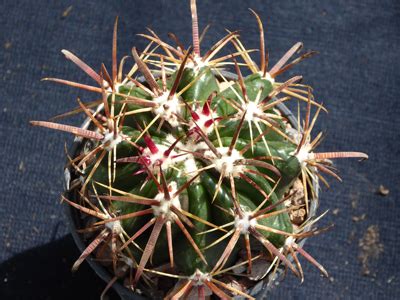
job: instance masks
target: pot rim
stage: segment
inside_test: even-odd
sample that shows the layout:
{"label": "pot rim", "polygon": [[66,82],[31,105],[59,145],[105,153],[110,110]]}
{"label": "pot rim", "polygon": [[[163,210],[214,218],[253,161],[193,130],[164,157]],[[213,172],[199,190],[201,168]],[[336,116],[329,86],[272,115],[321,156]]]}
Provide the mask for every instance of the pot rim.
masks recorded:
{"label": "pot rim", "polygon": [[[284,269],[280,266],[277,271],[271,274],[271,272],[257,283],[249,290],[249,294],[253,296],[257,296],[257,299],[265,299],[267,294],[276,286],[281,282],[284,276]],[[82,238],[77,232],[78,214],[70,205],[64,203],[65,214],[67,215],[70,231],[77,247],[82,252],[87,247]],[[113,278],[105,267],[99,263],[90,254],[85,260],[100,278],[107,283]],[[147,298],[133,292],[127,288],[117,280],[112,287],[122,299],[133,300],[146,300]],[[288,107],[282,103],[278,103],[276,107],[288,120],[293,128],[298,129],[297,119]],[[73,189],[70,189],[71,175],[70,167],[64,169],[64,195],[68,198],[74,200]],[[317,179],[313,181],[316,197],[310,201],[310,217],[315,216],[319,203],[319,183]],[[84,140],[79,137],[75,137],[73,144],[69,151],[70,156],[73,158]],[[223,76],[230,80],[236,80],[239,78],[236,74],[226,71],[219,71]],[[92,122],[88,116],[82,124],[81,128],[87,129]],[[307,238],[303,238],[298,244],[302,248]],[[101,111],[103,107],[103,103],[97,107],[97,111]],[[143,75],[138,81],[145,81]]]}

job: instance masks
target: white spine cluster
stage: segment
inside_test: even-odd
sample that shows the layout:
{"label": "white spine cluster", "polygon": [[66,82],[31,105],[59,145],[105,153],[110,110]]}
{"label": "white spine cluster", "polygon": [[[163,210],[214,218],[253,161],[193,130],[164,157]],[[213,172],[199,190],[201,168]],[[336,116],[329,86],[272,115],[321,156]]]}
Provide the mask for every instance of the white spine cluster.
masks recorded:
{"label": "white spine cluster", "polygon": [[205,281],[209,281],[211,280],[211,276],[207,273],[204,273],[197,269],[189,278],[190,281],[192,281],[194,286],[199,286],[203,285]]}
{"label": "white spine cluster", "polygon": [[[313,159],[312,147],[310,143],[310,138],[308,137],[305,142],[303,146],[300,149],[297,154],[294,152],[291,153],[291,155],[295,155],[302,166],[306,166],[307,160],[309,160]],[[286,128],[286,130],[288,134],[296,143],[296,144],[300,144],[303,136],[302,133],[295,129],[291,128]]]}
{"label": "white spine cluster", "polygon": [[177,115],[180,115],[181,109],[180,104],[180,100],[175,96],[177,95],[173,95],[171,99],[169,97],[169,91],[165,92],[160,96],[154,99],[154,100],[158,105],[157,107],[153,109],[153,111],[156,115],[160,115],[162,119],[163,119],[168,122],[171,126],[179,126],[180,124]]}
{"label": "white spine cluster", "polygon": [[196,75],[199,73],[200,69],[201,69],[206,66],[207,66],[207,62],[204,62],[200,56],[196,55],[195,55],[193,60],[189,60],[186,64],[185,67],[193,70]]}
{"label": "white spine cluster", "polygon": [[294,237],[292,236],[290,236],[286,238],[284,246],[283,246],[285,249],[292,248],[296,241]]}
{"label": "white spine cluster", "polygon": [[104,148],[106,151],[110,151],[114,149],[121,141],[122,143],[122,136],[118,133],[116,137],[114,137],[114,132],[107,130],[104,134],[104,138],[102,142],[102,144]]}
{"label": "white spine cluster", "polygon": [[269,74],[271,73],[266,72],[264,76],[260,70],[259,74],[263,77],[262,78],[268,81],[273,85],[275,83],[275,79]]}
{"label": "white spine cluster", "polygon": [[235,163],[239,160],[244,158],[237,149],[232,149],[231,155],[228,155],[229,147],[218,147],[217,150],[221,155],[221,158],[215,157],[214,153],[209,150],[205,152],[205,155],[211,158],[212,163],[215,165],[215,169],[226,177],[229,177],[231,174],[233,177],[237,177],[245,171],[243,165],[236,165]]}
{"label": "white spine cluster", "polygon": [[[171,210],[172,205],[179,209],[181,208],[180,200],[179,199],[179,195],[176,196],[169,200],[165,199],[165,197],[164,193],[158,193],[155,197],[154,199],[158,201],[161,204],[152,206],[154,216],[158,217],[160,215],[172,221],[175,215]],[[173,181],[168,185],[170,195],[173,196],[177,190],[177,183]]]}
{"label": "white spine cluster", "polygon": [[311,145],[308,143],[307,143],[303,145],[295,156],[296,156],[299,162],[304,166],[307,162],[309,160],[313,158],[313,154],[311,151]]}
{"label": "white spine cluster", "polygon": [[120,221],[118,220],[110,222],[109,222],[105,224],[105,227],[109,229],[119,235],[119,234],[123,233],[123,229]]}
{"label": "white spine cluster", "polygon": [[242,217],[238,216],[235,217],[235,222],[234,224],[235,228],[240,228],[241,230],[241,234],[247,234],[249,233],[249,229],[255,227],[257,223],[256,219],[255,218],[251,218],[251,214],[246,212],[245,212]]}
{"label": "white spine cluster", "polygon": [[[263,114],[263,111],[259,108],[258,103],[257,103],[253,101],[249,101],[244,107],[246,112],[245,119],[247,122],[251,122],[255,120],[257,117],[255,116]],[[241,115],[240,118],[242,117]]]}

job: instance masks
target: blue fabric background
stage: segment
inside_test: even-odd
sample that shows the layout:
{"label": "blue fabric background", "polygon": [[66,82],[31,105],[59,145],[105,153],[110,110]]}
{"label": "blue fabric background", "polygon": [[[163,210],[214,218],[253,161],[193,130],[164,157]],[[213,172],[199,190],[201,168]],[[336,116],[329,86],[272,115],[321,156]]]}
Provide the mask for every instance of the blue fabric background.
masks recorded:
{"label": "blue fabric background", "polygon": [[[224,28],[241,30],[242,38],[248,47],[258,48],[258,32],[255,20],[246,8],[251,7],[261,15],[267,29],[266,37],[272,63],[296,42],[303,41],[306,49],[318,50],[320,54],[296,67],[293,71],[285,75],[303,74],[306,82],[314,86],[316,98],[324,103],[330,112],[320,118],[318,127],[328,133],[320,150],[361,150],[370,154],[370,159],[362,164],[354,160],[337,161],[343,181],[342,185],[331,178],[331,191],[322,190],[321,211],[332,209],[322,224],[336,223],[332,231],[308,240],[305,248],[329,270],[332,279],[321,278],[317,270],[304,262],[305,281],[302,285],[292,274],[273,294],[274,298],[341,299],[396,299],[400,292],[400,279],[398,250],[400,237],[398,233],[400,170],[399,150],[400,76],[400,3],[394,0],[280,1],[216,1],[202,0],[197,4],[201,29],[208,23],[213,24],[203,44],[204,50],[224,34]],[[190,17],[188,1],[145,0],[123,1],[48,1],[1,1],[0,6],[0,163],[2,172],[0,186],[0,299],[58,299],[70,297],[77,299],[97,299],[104,285],[85,267],[73,276],[68,270],[78,255],[68,234],[68,230],[59,201],[64,161],[64,144],[72,141],[71,136],[28,126],[28,120],[46,119],[75,107],[77,95],[84,100],[93,100],[94,95],[39,80],[46,75],[90,83],[89,79],[59,52],[64,48],[69,49],[97,69],[102,61],[110,66],[112,28],[115,17],[119,15],[119,57],[129,53],[133,45],[143,50],[144,40],[135,35],[149,26],[165,38],[168,31],[174,32],[188,45],[190,41]],[[384,251],[370,266],[372,276],[362,276],[359,242],[370,225],[377,225]],[[385,198],[375,192],[381,183],[389,189],[391,193]],[[364,221],[354,222],[351,218],[366,214]],[[62,12],[72,5],[69,16],[62,17]],[[78,125],[82,119],[72,118],[66,121]]]}

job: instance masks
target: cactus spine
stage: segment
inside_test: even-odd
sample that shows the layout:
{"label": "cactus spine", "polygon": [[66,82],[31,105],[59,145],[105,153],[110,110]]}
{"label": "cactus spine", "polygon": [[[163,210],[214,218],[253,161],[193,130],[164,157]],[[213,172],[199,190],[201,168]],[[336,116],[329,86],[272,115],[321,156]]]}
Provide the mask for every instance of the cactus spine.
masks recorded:
{"label": "cactus spine", "polygon": [[[230,32],[205,53],[201,51],[195,0],[191,0],[193,46],[186,50],[175,36],[171,34],[176,46],[168,44],[152,31],[141,35],[151,42],[142,53],[133,47],[132,54],[135,64],[126,74],[123,70],[125,58],[117,63],[117,20],[114,27],[111,75],[103,64],[98,73],[68,50],[62,50],[63,54],[91,77],[99,86],[92,86],[54,78],[45,79],[101,94],[101,102],[85,103],[78,100],[79,108],[71,113],[83,112],[90,121],[82,128],[46,121],[31,121],[31,124],[72,133],[91,145],[69,160],[69,166],[78,178],[71,189],[78,191],[80,200],[74,201],[63,196],[63,200],[87,217],[87,226],[82,230],[90,235],[90,244],[73,266],[75,270],[92,253],[105,260],[114,277],[107,288],[120,278],[128,278],[126,285],[133,289],[151,290],[156,278],[171,278],[163,289],[166,298],[177,299],[197,292],[200,299],[212,293],[223,299],[238,295],[251,298],[247,290],[250,286],[232,285],[232,271],[245,267],[238,276],[246,276],[252,280],[258,280],[264,276],[254,278],[253,265],[261,260],[272,269],[281,263],[302,279],[303,272],[296,255],[302,255],[327,275],[323,267],[297,244],[298,240],[321,232],[312,226],[318,218],[309,217],[301,224],[294,224],[288,214],[299,207],[284,205],[292,195],[290,191],[296,181],[300,180],[305,199],[303,204],[308,217],[310,203],[316,200],[314,184],[319,179],[325,183],[324,173],[340,179],[334,172],[330,159],[346,157],[368,158],[365,154],[356,152],[316,153],[315,149],[321,140],[321,133],[312,139],[311,133],[319,113],[326,108],[313,99],[311,87],[300,84],[302,76],[295,76],[283,82],[278,82],[278,76],[314,52],[307,52],[291,60],[303,45],[298,42],[269,70],[268,54],[265,49],[263,27],[259,16],[254,12],[260,31],[260,66],[254,63],[248,51],[243,45],[237,32]],[[292,126],[278,108],[280,104],[294,98],[303,102],[308,111],[301,126]],[[222,48],[231,44],[235,50],[232,54],[216,58]],[[231,66],[236,74],[227,76],[221,69]],[[243,67],[249,68],[251,75],[242,76]],[[313,106],[317,112],[311,116]]]}

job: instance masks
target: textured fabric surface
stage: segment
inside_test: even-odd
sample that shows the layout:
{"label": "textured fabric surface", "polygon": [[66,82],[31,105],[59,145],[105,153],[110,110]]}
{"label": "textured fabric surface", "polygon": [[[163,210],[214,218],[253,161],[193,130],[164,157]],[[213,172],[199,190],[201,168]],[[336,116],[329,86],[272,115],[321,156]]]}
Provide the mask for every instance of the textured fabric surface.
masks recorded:
{"label": "textured fabric surface", "polygon": [[[321,278],[317,270],[304,261],[305,281],[302,285],[291,273],[270,298],[345,299],[394,299],[400,293],[398,216],[400,212],[398,203],[400,184],[399,106],[400,66],[400,3],[394,0],[336,1],[218,1],[200,0],[198,4],[200,25],[213,24],[203,44],[204,50],[224,34],[224,29],[240,29],[243,41],[250,48],[258,47],[257,24],[247,8],[251,7],[260,13],[267,29],[266,35],[271,61],[275,62],[294,42],[303,41],[306,49],[319,50],[319,55],[301,64],[281,78],[296,74],[304,74],[305,81],[314,87],[316,98],[324,103],[330,112],[321,116],[317,127],[328,133],[320,150],[361,150],[370,154],[370,159],[362,164],[354,160],[337,161],[344,183],[339,183],[330,178],[331,190],[322,190],[320,211],[331,209],[321,224],[337,224],[332,231],[308,240],[305,248],[325,266],[331,275],[330,279]],[[165,38],[168,31],[176,33],[187,46],[190,42],[190,17],[188,1],[144,0],[122,1],[48,1],[1,1],[0,6],[0,163],[2,171],[0,187],[0,282],[0,299],[61,299],[65,297],[97,299],[104,285],[88,269],[71,275],[69,269],[77,254],[70,236],[55,242],[69,232],[59,203],[64,159],[64,144],[72,141],[71,136],[28,126],[30,119],[46,119],[75,107],[77,95],[85,100],[94,100],[94,95],[39,80],[46,75],[90,83],[89,79],[59,52],[64,48],[69,49],[97,69],[102,61],[110,66],[112,28],[115,17],[119,15],[119,57],[129,53],[133,45],[143,50],[145,41],[136,35],[149,26]],[[384,252],[369,261],[370,276],[364,276],[359,257],[362,253],[359,243],[371,225],[381,234],[375,246],[383,245]],[[381,183],[391,191],[386,197],[378,195],[377,190]],[[77,125],[82,121],[79,117],[66,121]]]}

